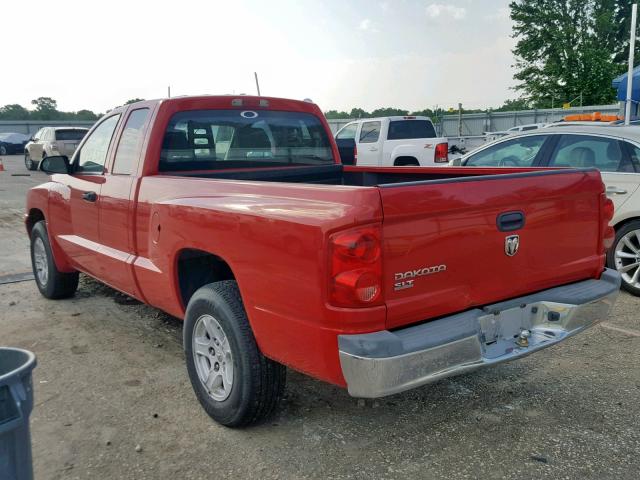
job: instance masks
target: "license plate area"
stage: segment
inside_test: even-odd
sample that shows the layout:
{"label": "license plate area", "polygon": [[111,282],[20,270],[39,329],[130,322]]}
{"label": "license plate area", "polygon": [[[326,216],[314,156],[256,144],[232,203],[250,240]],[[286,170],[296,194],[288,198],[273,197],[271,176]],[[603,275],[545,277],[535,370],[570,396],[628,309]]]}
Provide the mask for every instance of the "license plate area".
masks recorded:
{"label": "license plate area", "polygon": [[531,308],[521,308],[517,307],[486,315],[479,318],[480,328],[480,338],[483,350],[484,356],[488,358],[495,358],[503,355],[512,353],[514,349],[523,348],[516,343],[523,331],[530,332],[532,327],[532,317]]}

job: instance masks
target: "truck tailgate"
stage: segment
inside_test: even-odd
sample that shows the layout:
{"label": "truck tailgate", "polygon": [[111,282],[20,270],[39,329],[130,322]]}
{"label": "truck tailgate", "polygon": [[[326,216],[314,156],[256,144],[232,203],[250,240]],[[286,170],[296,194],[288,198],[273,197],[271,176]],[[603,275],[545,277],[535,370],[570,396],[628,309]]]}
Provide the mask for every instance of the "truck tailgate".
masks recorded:
{"label": "truck tailgate", "polygon": [[[387,329],[397,327],[576,281],[599,276],[603,269],[603,258],[599,242],[601,197],[604,190],[599,173],[593,170],[556,170],[394,184],[380,187],[384,215],[383,226],[384,250],[384,287],[387,309]],[[520,217],[525,224],[517,229]]]}

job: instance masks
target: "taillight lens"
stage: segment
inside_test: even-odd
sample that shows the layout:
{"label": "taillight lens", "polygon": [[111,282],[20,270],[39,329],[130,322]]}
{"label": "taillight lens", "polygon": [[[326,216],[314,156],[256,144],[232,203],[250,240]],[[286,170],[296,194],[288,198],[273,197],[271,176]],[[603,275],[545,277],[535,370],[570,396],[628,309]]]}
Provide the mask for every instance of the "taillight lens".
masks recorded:
{"label": "taillight lens", "polygon": [[448,143],[440,143],[436,145],[435,150],[435,155],[434,159],[435,163],[447,163],[448,161]]}
{"label": "taillight lens", "polygon": [[357,145],[354,145],[354,149],[353,153],[354,159],[354,165],[358,164],[357,163],[358,155],[357,149]]}
{"label": "taillight lens", "polygon": [[608,198],[603,193],[602,210],[601,208],[602,216],[603,241],[602,245],[605,252],[612,247],[615,240],[615,231],[613,227],[609,226],[609,222],[613,219],[614,213],[614,204],[612,200]]}
{"label": "taillight lens", "polygon": [[376,305],[382,303],[382,270],[381,247],[381,230],[379,226],[367,226],[336,233],[330,237],[330,271],[329,294],[330,303],[337,306],[350,307],[362,307]]}

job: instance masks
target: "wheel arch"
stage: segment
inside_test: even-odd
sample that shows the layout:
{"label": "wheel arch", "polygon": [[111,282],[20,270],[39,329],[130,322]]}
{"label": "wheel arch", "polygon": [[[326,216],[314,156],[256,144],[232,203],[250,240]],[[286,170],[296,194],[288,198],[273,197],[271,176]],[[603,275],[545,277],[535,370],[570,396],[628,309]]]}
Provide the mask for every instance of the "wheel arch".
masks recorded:
{"label": "wheel arch", "polygon": [[40,208],[31,208],[28,212],[25,220],[25,224],[27,231],[30,237],[33,228],[36,223],[40,221],[46,221],[44,213]]}
{"label": "wheel arch", "polygon": [[190,299],[197,290],[207,284],[225,280],[233,280],[238,281],[230,264],[223,257],[208,251],[197,248],[184,247],[176,252],[174,262],[174,273],[175,289],[185,311]]}
{"label": "wheel arch", "polygon": [[415,164],[419,166],[420,164],[419,160],[414,156],[408,155],[400,155],[394,159],[394,166],[400,166],[413,165]]}
{"label": "wheel arch", "polygon": [[613,226],[613,228],[617,231],[625,225],[633,221],[640,221],[640,215],[632,215],[619,220]]}

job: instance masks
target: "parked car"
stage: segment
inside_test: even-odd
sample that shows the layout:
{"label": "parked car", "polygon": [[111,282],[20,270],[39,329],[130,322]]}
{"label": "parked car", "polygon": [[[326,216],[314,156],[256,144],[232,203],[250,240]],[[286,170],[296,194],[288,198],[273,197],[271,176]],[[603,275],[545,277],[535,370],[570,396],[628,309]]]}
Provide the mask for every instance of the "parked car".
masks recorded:
{"label": "parked car", "polygon": [[370,118],[359,120],[349,123],[339,130],[335,137],[340,153],[341,162],[346,165],[391,166],[435,166],[446,165],[448,161],[448,144],[446,138],[437,137],[432,121],[428,117],[416,116],[392,116],[394,117]]}
{"label": "parked car", "polygon": [[534,130],[545,127],[547,125],[543,123],[537,123],[533,124],[528,124],[515,126],[506,130],[502,131],[488,132],[483,132],[489,141],[491,141],[504,136],[522,132],[527,131]]}
{"label": "parked car", "polygon": [[[197,398],[211,418],[231,427],[252,423],[269,415],[284,392],[286,366],[346,388],[355,397],[380,397],[424,385],[444,377],[521,357],[557,343],[606,317],[618,293],[621,275],[604,267],[606,247],[613,242],[612,202],[605,197],[599,171],[584,169],[503,173],[505,169],[385,168],[340,165],[336,145],[320,108],[309,102],[260,97],[204,96],[141,102],[113,109],[92,128],[72,157],[53,156],[43,159],[40,169],[52,174],[50,181],[28,191],[26,221],[37,288],[47,299],[73,296],[78,284],[78,272],[84,272],[135,298],[184,319],[183,336],[187,370]],[[553,238],[563,238],[563,248],[553,248]]]}
{"label": "parked car", "polygon": [[508,137],[485,145],[459,159],[456,163],[465,166],[490,167],[563,167],[596,168],[601,171],[607,194],[615,203],[615,213],[611,223],[617,232],[613,248],[608,252],[607,267],[620,271],[623,281],[623,288],[635,295],[640,295],[640,188],[640,130],[636,127],[592,125],[585,126],[567,125]]}
{"label": "parked car", "polygon": [[37,131],[24,148],[24,157],[25,165],[28,170],[37,170],[40,161],[48,156],[57,155],[65,155],[70,157],[74,152],[79,143],[88,131],[88,128],[80,127],[44,127]]}
{"label": "parked car", "polygon": [[28,136],[20,133],[2,132],[0,135],[0,155],[7,155],[18,154],[22,153],[27,142],[29,138]]}

